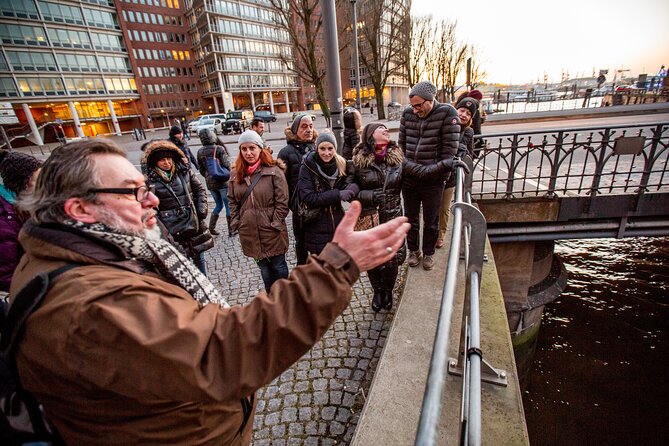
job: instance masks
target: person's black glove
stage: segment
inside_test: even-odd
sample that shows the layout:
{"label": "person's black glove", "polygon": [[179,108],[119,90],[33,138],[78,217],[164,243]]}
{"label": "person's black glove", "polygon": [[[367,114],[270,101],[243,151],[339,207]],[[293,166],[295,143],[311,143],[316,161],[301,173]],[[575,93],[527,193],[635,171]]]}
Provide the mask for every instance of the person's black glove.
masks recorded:
{"label": "person's black glove", "polygon": [[381,189],[375,189],[371,192],[373,192],[373,201],[374,205],[378,205],[383,203],[385,200],[386,196],[385,192]]}
{"label": "person's black glove", "polygon": [[340,190],[339,192],[339,196],[341,201],[348,202],[350,201],[354,198],[355,194],[353,190],[346,189],[344,190]]}
{"label": "person's black glove", "polygon": [[452,171],[458,167],[463,167],[466,174],[469,174],[470,172],[469,166],[463,161],[459,159],[455,158],[451,158],[438,162],[444,167],[445,171]]}

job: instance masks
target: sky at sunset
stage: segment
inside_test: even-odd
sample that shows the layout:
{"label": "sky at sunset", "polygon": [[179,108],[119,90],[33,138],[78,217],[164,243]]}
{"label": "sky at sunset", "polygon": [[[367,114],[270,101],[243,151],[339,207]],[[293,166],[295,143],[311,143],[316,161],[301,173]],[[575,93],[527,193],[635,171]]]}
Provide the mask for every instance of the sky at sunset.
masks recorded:
{"label": "sky at sunset", "polygon": [[543,79],[545,71],[549,82],[559,82],[563,70],[568,71],[570,77],[591,76],[594,70],[609,69],[608,81],[612,80],[614,70],[626,69],[625,75],[656,74],[661,65],[669,66],[669,0],[562,0],[558,2],[517,0],[482,0],[460,3],[437,0],[412,0],[413,15],[426,15],[432,13],[434,17],[457,22],[456,33],[460,40],[475,46],[483,67],[488,74],[485,82],[513,83],[520,84]]}

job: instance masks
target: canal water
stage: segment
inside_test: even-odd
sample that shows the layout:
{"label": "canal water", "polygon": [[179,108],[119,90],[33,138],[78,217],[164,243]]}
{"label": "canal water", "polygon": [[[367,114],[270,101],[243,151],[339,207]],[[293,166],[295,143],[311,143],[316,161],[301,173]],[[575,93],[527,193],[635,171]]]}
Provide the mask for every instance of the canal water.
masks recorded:
{"label": "canal water", "polygon": [[669,246],[669,238],[631,238],[622,240],[602,239],[556,242],[555,251],[564,262],[569,274],[568,287],[556,301],[546,306],[531,370],[523,387],[523,398],[531,445],[669,445]]}

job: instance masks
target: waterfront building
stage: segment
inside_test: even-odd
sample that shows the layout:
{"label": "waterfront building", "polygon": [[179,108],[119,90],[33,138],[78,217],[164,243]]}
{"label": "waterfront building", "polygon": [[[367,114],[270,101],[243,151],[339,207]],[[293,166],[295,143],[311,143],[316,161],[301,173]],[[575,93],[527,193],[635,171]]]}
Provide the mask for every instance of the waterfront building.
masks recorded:
{"label": "waterfront building", "polygon": [[186,0],[186,16],[195,64],[203,98],[213,101],[211,113],[247,108],[255,110],[260,105],[267,107],[273,112],[287,112],[295,109],[298,87],[298,77],[288,69],[293,62],[291,45],[287,33],[275,24],[275,14],[268,0],[238,1],[214,0]]}
{"label": "waterfront building", "polygon": [[140,96],[113,0],[60,1],[32,0],[1,0],[0,5],[0,36],[2,43],[0,54],[0,99],[3,111],[1,123],[14,124],[16,134],[28,134],[29,144],[39,144],[57,138],[94,136],[101,133],[116,133],[140,126],[142,110],[139,100]]}

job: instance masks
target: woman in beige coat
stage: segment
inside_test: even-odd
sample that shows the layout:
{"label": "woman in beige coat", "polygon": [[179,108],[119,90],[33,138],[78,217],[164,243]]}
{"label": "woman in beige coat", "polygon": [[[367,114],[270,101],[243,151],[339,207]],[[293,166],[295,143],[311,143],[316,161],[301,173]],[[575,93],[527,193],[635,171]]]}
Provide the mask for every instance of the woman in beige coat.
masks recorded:
{"label": "woman in beige coat", "polygon": [[276,280],[288,277],[288,268],[285,257],[289,244],[286,220],[289,211],[288,202],[288,187],[282,167],[283,163],[279,160],[274,160],[269,152],[263,149],[263,141],[257,133],[248,129],[239,137],[239,153],[230,179],[228,194],[231,216],[231,227],[233,231],[238,231],[242,250],[245,255],[253,258],[259,266],[266,291],[269,292],[271,286]]}

